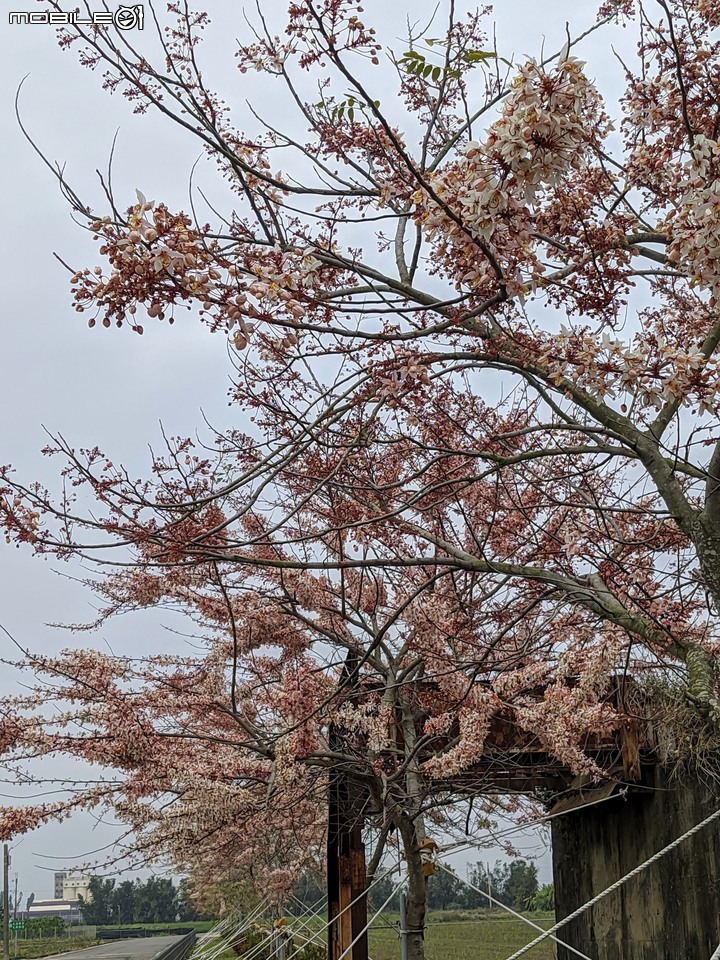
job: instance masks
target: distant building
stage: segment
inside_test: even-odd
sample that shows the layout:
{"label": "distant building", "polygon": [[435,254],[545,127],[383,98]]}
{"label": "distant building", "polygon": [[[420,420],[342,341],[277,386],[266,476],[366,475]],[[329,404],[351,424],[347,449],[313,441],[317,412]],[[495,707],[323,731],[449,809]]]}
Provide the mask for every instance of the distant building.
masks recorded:
{"label": "distant building", "polygon": [[63,884],[68,875],[66,871],[54,872],[54,889],[53,896],[55,900],[63,900]]}
{"label": "distant building", "polygon": [[66,924],[83,923],[83,917],[77,900],[71,901],[57,899],[59,900],[34,901],[25,915],[28,919],[57,916],[61,918]]}
{"label": "distant building", "polygon": [[89,888],[91,877],[83,874],[74,874],[70,873],[63,879],[61,898],[66,901],[77,901],[80,896],[86,902],[91,899]]}

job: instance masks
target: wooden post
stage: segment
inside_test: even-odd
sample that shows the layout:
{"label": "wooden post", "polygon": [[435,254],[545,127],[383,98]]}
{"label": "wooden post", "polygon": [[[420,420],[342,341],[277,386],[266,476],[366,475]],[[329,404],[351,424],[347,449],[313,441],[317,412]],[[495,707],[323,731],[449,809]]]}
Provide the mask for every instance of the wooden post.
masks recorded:
{"label": "wooden post", "polygon": [[[330,773],[327,858],[328,906],[328,960],[337,960],[354,944],[343,960],[368,960],[366,881],[364,845],[362,841],[362,815],[364,800],[362,788],[336,769]],[[331,727],[329,735],[332,750],[338,746],[339,736],[335,729]]]}
{"label": "wooden post", "polygon": [[362,820],[352,827],[350,834],[350,894],[353,905],[351,909],[352,923],[352,941],[359,937],[353,948],[352,960],[368,960],[368,944],[367,923],[366,866],[364,845],[362,841]]}

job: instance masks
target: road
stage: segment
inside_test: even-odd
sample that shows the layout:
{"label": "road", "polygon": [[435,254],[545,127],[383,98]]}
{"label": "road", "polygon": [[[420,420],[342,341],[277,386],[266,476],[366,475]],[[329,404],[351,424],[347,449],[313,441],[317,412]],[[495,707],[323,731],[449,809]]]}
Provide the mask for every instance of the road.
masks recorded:
{"label": "road", "polygon": [[[150,960],[183,938],[178,936],[158,936],[145,938],[135,938],[126,940],[110,941],[97,946],[55,955],[62,960]],[[53,960],[52,957],[45,960]]]}

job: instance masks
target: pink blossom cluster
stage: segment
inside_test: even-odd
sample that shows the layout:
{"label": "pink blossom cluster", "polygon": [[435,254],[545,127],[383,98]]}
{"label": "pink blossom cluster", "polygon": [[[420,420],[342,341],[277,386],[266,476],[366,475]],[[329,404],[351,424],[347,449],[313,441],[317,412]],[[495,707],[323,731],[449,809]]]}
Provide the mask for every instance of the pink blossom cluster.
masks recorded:
{"label": "pink blossom cluster", "polygon": [[433,779],[455,776],[473,765],[483,756],[491,723],[502,703],[492,689],[477,685],[469,689],[467,699],[458,715],[458,742],[448,750],[435,756],[424,764],[424,772]]}
{"label": "pink blossom cluster", "polygon": [[[103,276],[101,268],[85,269],[73,276],[73,294],[78,312],[84,312],[94,304],[98,312],[104,311],[103,325],[109,327],[113,318],[120,327],[127,321],[137,332],[142,333],[142,328],[135,320],[138,302],[145,305],[149,316],[163,319],[166,309],[178,302],[210,296],[213,283],[220,278],[216,263],[217,245],[208,242],[192,225],[191,220],[183,214],[172,215],[163,203],[156,207],[138,191],[138,203],[129,209],[126,224],[114,224],[107,216],[90,224],[96,238],[104,240],[99,253],[108,258],[111,268],[108,276]],[[94,327],[96,320],[94,316],[88,323]]]}
{"label": "pink blossom cluster", "polygon": [[299,60],[301,66],[307,69],[329,53],[342,52],[357,52],[369,58],[373,64],[377,64],[381,46],[375,38],[375,29],[364,24],[361,18],[364,8],[353,0],[320,0],[316,3],[311,0],[300,0],[289,5],[289,19],[285,32],[295,40],[301,52]]}
{"label": "pink blossom cluster", "polygon": [[319,293],[322,264],[309,250],[295,247],[283,251],[278,247],[262,256],[252,257],[246,267],[222,256],[216,242],[194,228],[186,214],[171,214],[167,207],[149,202],[138,191],[138,203],[129,209],[127,224],[113,223],[108,216],[91,224],[96,238],[104,240],[99,252],[108,258],[111,272],[105,277],[100,267],[86,268],[73,276],[73,296],[79,313],[95,307],[97,312],[89,321],[89,326],[95,326],[98,314],[103,313],[103,326],[109,327],[113,319],[119,327],[126,321],[140,334],[144,329],[137,321],[138,306],[142,304],[149,316],[162,320],[169,310],[171,324],[174,320],[174,307],[179,303],[200,305],[200,316],[207,316],[211,327],[227,329],[237,349],[245,349],[255,328],[255,320],[272,317],[287,326],[279,342],[286,348],[299,342],[294,323],[302,318]]}
{"label": "pink blossom cluster", "polygon": [[[491,126],[482,151],[501,169],[507,169],[513,176],[527,203],[533,203],[542,191],[559,184],[568,172],[581,166],[586,159],[589,145],[597,143],[610,129],[599,93],[583,72],[584,63],[572,57],[564,57],[551,72],[547,72],[533,60],[528,61],[521,69],[504,104],[502,117]],[[466,150],[472,160],[474,144]]]}
{"label": "pink blossom cluster", "polygon": [[714,27],[720,26],[720,0],[697,0],[697,8],[700,15],[705,19],[709,26]]}

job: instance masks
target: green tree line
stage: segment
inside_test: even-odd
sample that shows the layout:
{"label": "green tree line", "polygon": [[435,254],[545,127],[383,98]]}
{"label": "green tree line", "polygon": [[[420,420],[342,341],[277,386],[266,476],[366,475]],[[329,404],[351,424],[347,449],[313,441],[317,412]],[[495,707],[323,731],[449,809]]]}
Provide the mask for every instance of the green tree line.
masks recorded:
{"label": "green tree line", "polygon": [[[522,859],[517,859],[509,862],[496,861],[493,866],[480,863],[469,864],[467,868],[467,883],[456,871],[439,869],[428,880],[427,893],[429,910],[477,909],[493,906],[480,890],[489,892],[494,900],[518,910],[552,911],[554,907],[554,888],[552,884],[539,885],[536,866]],[[370,892],[371,902],[376,910],[385,902],[398,882],[398,878],[394,876],[385,878],[376,884]],[[395,911],[399,910],[399,897],[397,893],[390,901],[387,909]]]}
{"label": "green tree line", "polygon": [[190,892],[188,882],[183,879],[177,887],[167,878],[150,877],[146,882],[139,880],[126,880],[118,883],[113,879],[94,877],[90,881],[88,899],[78,897],[85,923],[95,925],[167,923],[177,921],[188,921],[202,919],[190,898]]}

